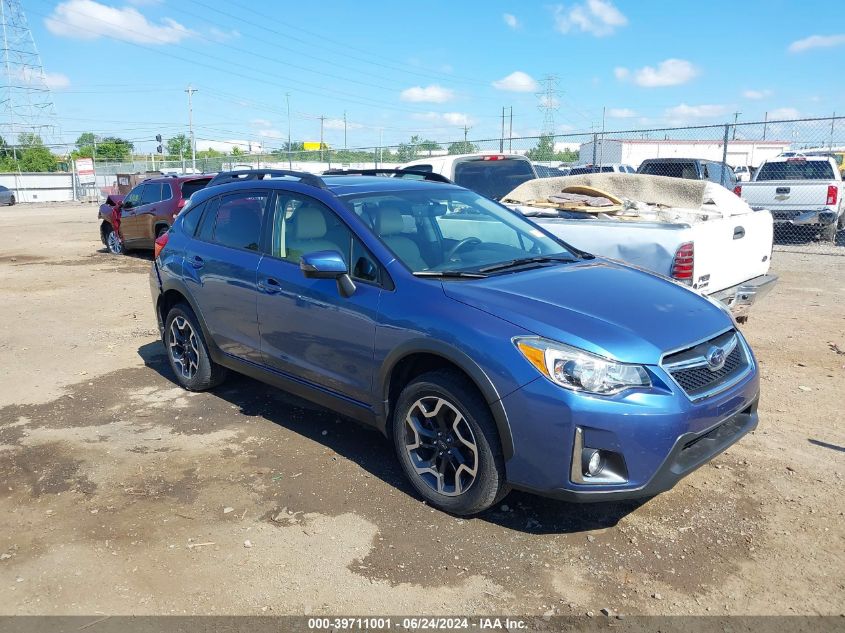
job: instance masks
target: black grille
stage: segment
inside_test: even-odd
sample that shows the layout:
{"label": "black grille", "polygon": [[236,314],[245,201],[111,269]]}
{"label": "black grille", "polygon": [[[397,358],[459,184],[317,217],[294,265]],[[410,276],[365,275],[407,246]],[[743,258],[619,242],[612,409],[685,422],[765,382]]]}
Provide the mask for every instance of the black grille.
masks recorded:
{"label": "black grille", "polygon": [[[717,389],[721,385],[729,383],[748,368],[748,360],[741,344],[738,339],[734,348],[728,355],[722,368],[715,371],[711,370],[707,365],[693,367],[672,369],[671,364],[668,368],[669,372],[682,389],[691,397],[695,397]],[[703,352],[713,344],[724,346],[735,333],[730,333],[716,338],[700,346],[673,356],[688,356],[694,353]]]}

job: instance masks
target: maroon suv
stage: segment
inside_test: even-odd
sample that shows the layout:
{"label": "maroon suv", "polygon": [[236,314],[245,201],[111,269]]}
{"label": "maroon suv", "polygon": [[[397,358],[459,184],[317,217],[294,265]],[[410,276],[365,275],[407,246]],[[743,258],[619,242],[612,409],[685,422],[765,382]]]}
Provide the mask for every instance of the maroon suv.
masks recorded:
{"label": "maroon suv", "polygon": [[168,230],[174,219],[193,193],[207,186],[214,175],[196,175],[192,176],[172,177],[165,176],[150,178],[137,185],[121,200],[112,205],[106,204],[101,206],[99,213],[101,239],[110,252],[118,254],[129,250],[142,249],[153,249],[155,240]]}

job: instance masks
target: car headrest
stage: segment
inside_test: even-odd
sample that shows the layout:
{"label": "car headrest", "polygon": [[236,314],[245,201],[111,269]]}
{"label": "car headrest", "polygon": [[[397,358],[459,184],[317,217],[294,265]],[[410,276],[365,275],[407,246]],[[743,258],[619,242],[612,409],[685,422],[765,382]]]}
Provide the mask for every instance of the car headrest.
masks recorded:
{"label": "car headrest", "polygon": [[313,206],[301,206],[296,212],[295,235],[296,239],[317,239],[325,237],[327,229],[325,218],[321,210]]}
{"label": "car headrest", "polygon": [[391,206],[381,206],[375,214],[374,223],[375,232],[381,236],[385,236],[399,234],[403,232],[405,226],[402,214],[398,208]]}

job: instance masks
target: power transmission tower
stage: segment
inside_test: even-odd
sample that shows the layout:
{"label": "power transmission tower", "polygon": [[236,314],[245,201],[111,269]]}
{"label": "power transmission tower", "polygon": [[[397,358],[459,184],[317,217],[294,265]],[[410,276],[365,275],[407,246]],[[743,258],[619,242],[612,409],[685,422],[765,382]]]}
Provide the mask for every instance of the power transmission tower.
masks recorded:
{"label": "power transmission tower", "polygon": [[193,93],[199,91],[190,85],[184,90],[188,95],[189,119],[189,130],[191,146],[192,168],[192,173],[196,173],[196,144],[193,126],[193,120],[192,97]]}
{"label": "power transmission tower", "polygon": [[542,129],[542,135],[555,135],[555,113],[559,108],[559,102],[558,79],[557,75],[548,75],[543,78],[543,82],[545,87],[543,91],[536,93],[536,95],[539,99],[538,109],[544,113]]}
{"label": "power transmission tower", "polygon": [[49,145],[59,139],[58,122],[50,90],[38,51],[21,4],[20,0],[0,0],[0,26],[2,38],[2,71],[4,78],[0,102],[0,135],[11,145],[13,157],[17,158],[18,151],[16,146],[20,133],[31,133],[40,136],[43,142]]}

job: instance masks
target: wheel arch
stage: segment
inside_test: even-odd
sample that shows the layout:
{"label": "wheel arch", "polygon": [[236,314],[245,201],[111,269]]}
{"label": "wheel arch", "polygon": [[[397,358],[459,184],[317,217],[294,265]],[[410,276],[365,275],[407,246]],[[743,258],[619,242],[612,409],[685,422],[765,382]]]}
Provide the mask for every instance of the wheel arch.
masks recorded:
{"label": "wheel arch", "polygon": [[156,312],[162,332],[166,322],[167,314],[172,307],[180,302],[185,303],[191,308],[199,323],[203,337],[213,360],[219,363],[222,354],[216,344],[197,305],[183,284],[172,283],[164,287],[156,302]]}
{"label": "wheel arch", "polygon": [[471,358],[463,352],[441,342],[424,340],[406,343],[393,350],[382,365],[378,383],[381,387],[381,424],[385,433],[389,436],[390,426],[389,421],[399,395],[405,385],[419,375],[438,369],[451,368],[463,373],[484,399],[489,406],[495,422],[505,460],[513,456],[514,448],[512,434],[506,412],[501,402],[501,396],[485,371]]}
{"label": "wheel arch", "polygon": [[164,221],[156,221],[153,228],[153,233],[154,237],[157,237],[158,233],[162,228],[169,229],[171,225]]}

